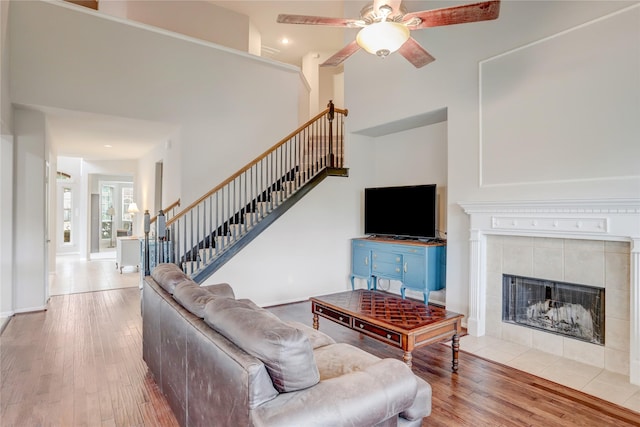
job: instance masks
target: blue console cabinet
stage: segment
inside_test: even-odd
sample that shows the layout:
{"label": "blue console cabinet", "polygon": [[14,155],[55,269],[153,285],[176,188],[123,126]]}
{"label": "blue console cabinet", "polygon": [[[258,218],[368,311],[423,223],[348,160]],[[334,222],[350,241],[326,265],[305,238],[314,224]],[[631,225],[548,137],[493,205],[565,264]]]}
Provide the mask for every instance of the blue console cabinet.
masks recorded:
{"label": "blue console cabinet", "polygon": [[378,238],[357,238],[352,240],[352,264],[351,285],[354,290],[354,278],[360,278],[366,280],[368,289],[377,289],[377,279],[397,280],[401,282],[401,296],[405,299],[405,290],[409,289],[422,292],[424,296],[424,303],[428,303],[429,292],[445,288],[446,272],[446,245],[442,243],[431,243],[416,241],[402,241]]}

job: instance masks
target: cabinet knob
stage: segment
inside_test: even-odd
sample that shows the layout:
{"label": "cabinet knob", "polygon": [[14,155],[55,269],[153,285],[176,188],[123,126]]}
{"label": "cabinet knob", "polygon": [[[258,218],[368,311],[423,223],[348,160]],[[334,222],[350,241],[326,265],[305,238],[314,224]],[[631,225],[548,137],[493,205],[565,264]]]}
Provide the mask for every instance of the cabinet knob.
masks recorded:
{"label": "cabinet knob", "polygon": [[364,261],[365,265],[368,265],[369,263],[368,256],[366,256]]}
{"label": "cabinet knob", "polygon": [[404,263],[404,271],[406,274],[407,270],[407,263]]}
{"label": "cabinet knob", "polygon": [[396,272],[400,272],[400,268],[396,268],[395,270]]}
{"label": "cabinet knob", "polygon": [[360,323],[359,326],[361,328],[363,328],[364,327],[362,323]]}
{"label": "cabinet knob", "polygon": [[389,334],[386,335],[387,339],[391,339],[391,335]]}
{"label": "cabinet knob", "polygon": [[400,262],[401,260],[400,256],[399,258],[398,256],[396,259],[396,262]]}
{"label": "cabinet knob", "polygon": [[339,318],[340,321],[343,321],[343,317],[341,315]]}
{"label": "cabinet knob", "polygon": [[323,311],[322,308],[318,308],[318,310],[317,308],[318,312],[322,312]]}

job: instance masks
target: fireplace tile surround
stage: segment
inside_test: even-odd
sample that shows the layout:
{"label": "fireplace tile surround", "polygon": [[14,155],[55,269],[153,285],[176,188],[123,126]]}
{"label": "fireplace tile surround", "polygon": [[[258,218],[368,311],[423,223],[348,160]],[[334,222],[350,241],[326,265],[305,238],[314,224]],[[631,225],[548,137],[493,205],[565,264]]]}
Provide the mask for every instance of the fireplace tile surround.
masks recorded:
{"label": "fireplace tile surround", "polygon": [[[514,236],[487,236],[487,285],[486,334],[512,342],[622,374],[629,374],[629,243],[587,240],[556,239]],[[588,285],[605,288],[605,346],[598,345],[502,321],[502,274],[520,275]]]}
{"label": "fireplace tile surround", "polygon": [[[628,376],[632,384],[640,385],[640,199],[600,199],[591,200],[500,202],[464,202],[459,204],[470,217],[470,258],[468,331],[473,337],[490,336]],[[502,322],[502,274],[512,274],[588,285],[605,288],[606,296],[605,347],[517,325]]]}

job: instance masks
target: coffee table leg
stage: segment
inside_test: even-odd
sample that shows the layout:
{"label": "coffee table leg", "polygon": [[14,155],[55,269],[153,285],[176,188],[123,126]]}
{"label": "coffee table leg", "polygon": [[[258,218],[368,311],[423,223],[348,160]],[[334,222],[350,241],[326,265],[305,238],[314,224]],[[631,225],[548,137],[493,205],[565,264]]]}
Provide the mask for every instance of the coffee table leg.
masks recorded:
{"label": "coffee table leg", "polygon": [[408,351],[405,351],[403,355],[403,360],[407,365],[410,369],[412,366],[412,353]]}
{"label": "coffee table leg", "polygon": [[452,344],[452,370],[454,373],[458,371],[458,364],[459,342],[459,336],[457,333],[453,335]]}
{"label": "coffee table leg", "polygon": [[313,328],[317,330],[319,329],[319,317],[318,315],[314,313],[313,316]]}

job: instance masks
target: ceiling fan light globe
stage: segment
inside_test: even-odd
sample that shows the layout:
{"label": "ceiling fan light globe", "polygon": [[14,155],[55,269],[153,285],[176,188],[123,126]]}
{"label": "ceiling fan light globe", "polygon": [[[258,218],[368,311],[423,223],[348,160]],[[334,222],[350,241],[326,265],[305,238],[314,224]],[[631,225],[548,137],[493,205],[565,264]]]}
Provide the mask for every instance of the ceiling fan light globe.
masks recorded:
{"label": "ceiling fan light globe", "polygon": [[403,24],[395,22],[384,21],[369,25],[361,29],[358,33],[356,39],[358,45],[365,50],[370,53],[378,56],[385,57],[399,49],[410,37],[410,30]]}

